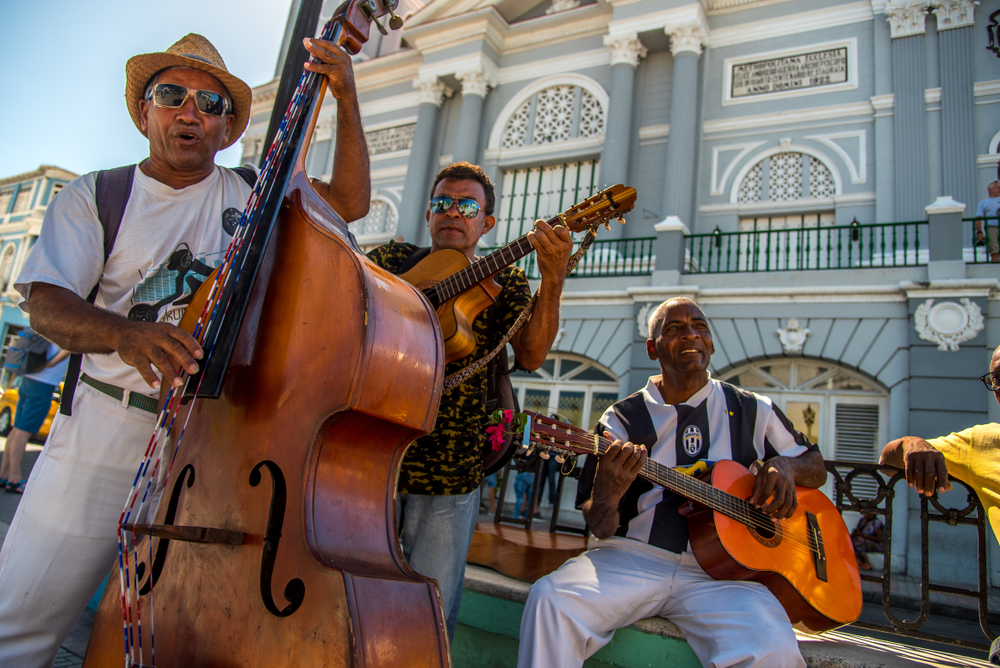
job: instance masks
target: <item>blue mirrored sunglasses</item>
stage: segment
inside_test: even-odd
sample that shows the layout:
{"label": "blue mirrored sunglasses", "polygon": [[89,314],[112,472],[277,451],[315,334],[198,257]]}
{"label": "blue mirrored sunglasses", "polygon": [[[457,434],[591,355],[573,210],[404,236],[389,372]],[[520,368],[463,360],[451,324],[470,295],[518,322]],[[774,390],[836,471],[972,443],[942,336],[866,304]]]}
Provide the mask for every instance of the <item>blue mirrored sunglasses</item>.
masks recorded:
{"label": "blue mirrored sunglasses", "polygon": [[429,207],[432,213],[439,214],[447,212],[451,208],[453,204],[457,202],[457,209],[462,216],[469,219],[473,218],[478,214],[480,207],[478,203],[473,199],[467,198],[456,198],[446,195],[440,195],[431,199]]}

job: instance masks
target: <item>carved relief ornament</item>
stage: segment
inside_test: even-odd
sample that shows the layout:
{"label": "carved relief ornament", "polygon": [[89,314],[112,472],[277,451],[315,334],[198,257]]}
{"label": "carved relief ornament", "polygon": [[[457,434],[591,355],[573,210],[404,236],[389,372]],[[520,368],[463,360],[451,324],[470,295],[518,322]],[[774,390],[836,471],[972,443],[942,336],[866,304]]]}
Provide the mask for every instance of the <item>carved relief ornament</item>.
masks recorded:
{"label": "carved relief ornament", "polygon": [[551,6],[546,10],[546,14],[549,15],[574,9],[580,6],[580,0],[553,0]]}
{"label": "carved relief ornament", "polygon": [[914,314],[915,328],[920,339],[938,344],[938,351],[959,351],[959,344],[974,339],[984,328],[984,320],[980,307],[968,298],[961,298],[960,303],[945,301],[935,305],[935,299],[929,299],[919,306]]}
{"label": "carved relief ornament", "polygon": [[655,305],[652,303],[647,303],[641,308],[636,317],[638,334],[644,339],[650,339],[650,333],[648,325],[648,320],[650,312]]}
{"label": "carved relief ornament", "polygon": [[671,51],[674,56],[682,52],[692,52],[700,56],[703,51],[703,46],[707,40],[707,35],[702,25],[698,23],[694,23],[676,27],[669,27],[665,29],[666,34],[671,38]]}
{"label": "carved relief ornament", "polygon": [[890,32],[892,39],[924,34],[926,29],[925,22],[926,14],[931,4],[929,0],[905,0],[901,2],[887,2],[884,9],[885,15],[890,23]]}
{"label": "carved relief ornament", "polygon": [[785,353],[801,353],[808,337],[811,336],[811,331],[802,327],[797,319],[793,317],[788,320],[785,328],[776,330],[775,334],[779,339]]}
{"label": "carved relief ornament", "polygon": [[413,82],[413,87],[419,89],[419,104],[431,104],[438,107],[443,103],[444,99],[451,96],[454,91],[435,77],[434,78],[420,79]]}
{"label": "carved relief ornament", "polygon": [[981,4],[976,0],[930,0],[937,19],[937,29],[940,31],[974,25],[974,6]]}
{"label": "carved relief ornament", "polygon": [[639,60],[647,55],[647,49],[638,39],[637,34],[634,33],[630,35],[619,37],[613,37],[610,35],[605,35],[603,41],[605,46],[609,47],[611,54],[611,67],[620,64],[625,64],[635,67],[638,65]]}

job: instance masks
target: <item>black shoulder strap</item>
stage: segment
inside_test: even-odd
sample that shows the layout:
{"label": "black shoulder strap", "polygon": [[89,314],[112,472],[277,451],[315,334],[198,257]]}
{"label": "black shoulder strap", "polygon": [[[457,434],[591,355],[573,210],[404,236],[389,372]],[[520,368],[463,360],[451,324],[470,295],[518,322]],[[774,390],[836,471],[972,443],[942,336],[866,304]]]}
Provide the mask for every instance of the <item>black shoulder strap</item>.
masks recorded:
{"label": "black shoulder strap", "polygon": [[394,273],[398,275],[405,273],[411,269],[422,260],[430,254],[430,247],[425,247],[423,248],[419,248],[415,251],[401,263]]}
{"label": "black shoulder strap", "polygon": [[[95,193],[95,202],[99,219],[103,228],[104,248],[104,263],[106,263],[113,249],[131,192],[136,164],[108,170],[99,171],[96,176]],[[79,376],[82,360],[82,354],[74,354],[70,356],[61,399],[60,412],[71,417],[72,403]],[[87,303],[94,304],[98,293],[99,281],[94,286],[87,298]]]}
{"label": "black shoulder strap", "polygon": [[244,166],[235,168],[232,171],[236,172],[252,189],[257,181],[257,175],[253,168]]}

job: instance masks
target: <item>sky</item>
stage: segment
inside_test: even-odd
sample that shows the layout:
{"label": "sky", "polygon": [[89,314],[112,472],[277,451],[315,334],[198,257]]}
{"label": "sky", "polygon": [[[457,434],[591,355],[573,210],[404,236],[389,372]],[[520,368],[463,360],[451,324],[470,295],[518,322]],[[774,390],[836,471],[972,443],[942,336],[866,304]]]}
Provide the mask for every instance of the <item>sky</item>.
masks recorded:
{"label": "sky", "polygon": [[[254,88],[273,79],[291,0],[36,0],[3,2],[0,24],[0,179],[31,171],[44,164],[58,166],[78,174],[135,163],[148,155],[148,142],[134,126],[124,104],[125,62],[133,55],[162,51],[189,32],[197,32],[208,38],[221,54],[229,70]],[[238,166],[242,151],[240,142],[216,155],[217,164]]]}

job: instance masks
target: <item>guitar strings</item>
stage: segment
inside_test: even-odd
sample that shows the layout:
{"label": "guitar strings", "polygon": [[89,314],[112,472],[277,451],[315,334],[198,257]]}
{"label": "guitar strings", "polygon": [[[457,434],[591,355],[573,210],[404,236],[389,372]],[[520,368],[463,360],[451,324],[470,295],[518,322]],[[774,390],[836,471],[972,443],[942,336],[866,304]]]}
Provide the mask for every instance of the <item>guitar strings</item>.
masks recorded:
{"label": "guitar strings", "polygon": [[[776,523],[780,528],[783,539],[787,538],[793,550],[817,553],[818,549],[810,538],[779,520],[773,520],[747,501],[697,479],[675,471],[658,462],[647,459],[643,472],[644,476],[667,488],[682,487],[700,502],[718,512],[745,525],[770,533],[777,532]],[[598,444],[594,445],[594,435],[578,427],[552,423],[542,416],[533,416],[533,425],[542,424],[558,432],[554,434],[536,432],[539,438],[534,440],[540,446],[558,448],[559,443],[543,440],[548,438],[572,440],[575,435],[577,445],[584,445],[591,454],[602,454],[613,442],[605,437],[598,437]],[[709,493],[713,498],[706,498]]]}

